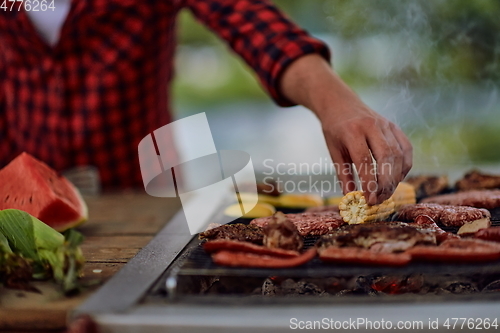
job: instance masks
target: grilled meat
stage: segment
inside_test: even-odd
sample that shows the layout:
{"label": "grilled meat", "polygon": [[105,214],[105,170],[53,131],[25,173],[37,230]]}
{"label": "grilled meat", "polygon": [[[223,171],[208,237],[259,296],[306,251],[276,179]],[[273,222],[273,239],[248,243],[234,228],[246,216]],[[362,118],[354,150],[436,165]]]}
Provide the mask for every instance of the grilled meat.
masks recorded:
{"label": "grilled meat", "polygon": [[474,237],[479,239],[491,241],[500,242],[500,227],[489,227],[491,228],[482,229],[475,233]]}
{"label": "grilled meat", "polygon": [[436,238],[438,244],[450,239],[459,239],[459,236],[450,232],[445,231],[438,226],[432,218],[426,215],[420,215],[415,218],[414,222],[407,224],[410,226],[431,231],[433,232]]}
{"label": "grilled meat", "polygon": [[444,242],[439,246],[417,246],[412,248],[407,251],[415,260],[433,261],[444,262],[458,262],[462,263],[469,262],[481,262],[492,261],[500,259],[500,245],[495,243],[476,239],[452,239]]}
{"label": "grilled meat", "polygon": [[489,221],[491,214],[485,209],[463,206],[457,206],[428,203],[419,203],[421,204],[407,205],[403,206],[398,212],[396,217],[398,220],[409,221],[414,221],[419,216],[424,215],[428,216],[435,221],[449,227],[460,227],[467,223],[471,223],[478,220],[485,219]]}
{"label": "grilled meat", "polygon": [[246,242],[231,240],[217,239],[219,240],[214,240],[203,243],[203,247],[206,252],[211,253],[221,251],[243,252],[248,253],[252,253],[260,255],[267,255],[286,258],[299,256],[299,252],[295,251],[272,248],[267,247],[253,244]]}
{"label": "grilled meat", "polygon": [[480,208],[493,209],[500,206],[500,190],[472,190],[470,191],[460,192],[456,193],[440,195],[427,198],[421,201],[423,203],[434,203],[443,205],[466,206],[470,206]]}
{"label": "grilled meat", "polygon": [[227,224],[214,228],[213,228],[199,234],[199,239],[206,239],[211,240],[220,239],[235,240],[253,243],[255,244],[262,245],[263,243],[264,236],[262,228],[256,225],[234,224]]}
{"label": "grilled meat", "polygon": [[355,247],[337,247],[333,246],[322,250],[319,255],[320,259],[325,262],[349,264],[355,264],[379,266],[403,266],[407,264],[411,261],[411,256],[406,253],[379,253],[366,249]]}
{"label": "grilled meat", "polygon": [[288,250],[301,250],[303,246],[303,240],[296,227],[282,212],[277,212],[272,217],[268,223],[263,229],[264,237],[263,242],[264,246],[271,248],[278,248]]}
{"label": "grilled meat", "polygon": [[473,170],[468,172],[464,177],[456,182],[455,187],[460,191],[465,191],[479,189],[491,189],[500,188],[500,176],[494,175],[484,174],[477,170]]}
{"label": "grilled meat", "polygon": [[416,193],[417,198],[422,198],[439,194],[448,189],[449,183],[447,176],[439,176],[422,175],[418,176],[414,176],[407,179],[404,181],[414,186]]}
{"label": "grilled meat", "polygon": [[215,263],[219,265],[237,267],[247,267],[270,268],[286,268],[299,266],[304,264],[313,259],[316,255],[316,248],[311,248],[299,256],[288,258],[279,257],[267,255],[261,255],[253,253],[241,252],[225,251],[225,250],[212,254],[212,258]]}
{"label": "grilled meat", "polygon": [[[304,212],[306,213],[292,214],[286,214],[287,219],[293,223],[297,228],[301,236],[314,235],[323,235],[333,231],[345,223],[338,212]],[[272,217],[265,217],[252,220],[250,224],[253,225],[264,227],[274,218]]]}
{"label": "grilled meat", "polygon": [[356,247],[368,249],[377,252],[381,252],[388,253],[405,251],[409,248],[418,244],[436,244],[436,238],[433,232],[428,230],[415,228],[400,222],[378,222],[358,225],[347,225],[340,228],[332,234],[321,237],[317,244],[321,251],[331,246],[340,247]]}
{"label": "grilled meat", "polygon": [[323,206],[311,207],[307,209],[306,208],[306,212],[334,212],[338,213],[340,212],[339,207],[338,205],[326,205],[328,206]]}

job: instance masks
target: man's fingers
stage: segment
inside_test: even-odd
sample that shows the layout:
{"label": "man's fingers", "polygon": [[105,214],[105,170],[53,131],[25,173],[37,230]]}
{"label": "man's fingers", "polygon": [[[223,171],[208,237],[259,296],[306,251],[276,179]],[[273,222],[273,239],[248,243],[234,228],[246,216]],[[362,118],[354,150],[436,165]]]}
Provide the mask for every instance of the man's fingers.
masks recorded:
{"label": "man's fingers", "polygon": [[390,172],[389,177],[391,177],[396,186],[404,178],[403,173],[403,150],[390,127],[383,130],[384,135],[387,142],[391,150],[391,152],[394,158],[394,164],[392,170],[377,170],[380,172]]}
{"label": "man's fingers", "polygon": [[331,151],[332,158],[333,158],[338,178],[341,183],[343,193],[346,194],[356,190],[356,184],[353,177],[352,172],[352,166],[351,168],[352,163],[348,157],[342,155],[342,153],[335,149],[335,151]]}
{"label": "man's fingers", "polygon": [[356,167],[362,189],[369,204],[373,205],[378,202],[377,196],[378,196],[377,192],[378,188],[376,173],[371,153],[364,136],[360,136],[357,141],[350,145],[349,150],[350,157]]}
{"label": "man's fingers", "polygon": [[[390,197],[398,183],[394,177],[394,173],[396,161],[394,150],[395,149],[394,144],[395,144],[399,147],[397,143],[388,141],[388,139],[380,129],[374,129],[368,138],[368,143],[377,163],[377,182],[378,186],[376,194],[376,202],[377,204],[382,202]],[[397,180],[401,177],[398,175]],[[394,137],[391,139],[395,141]]]}
{"label": "man's fingers", "polygon": [[403,180],[411,169],[413,161],[413,148],[411,143],[409,140],[399,127],[395,125],[393,125],[392,131],[402,150],[402,155],[403,159],[402,164],[402,178]]}

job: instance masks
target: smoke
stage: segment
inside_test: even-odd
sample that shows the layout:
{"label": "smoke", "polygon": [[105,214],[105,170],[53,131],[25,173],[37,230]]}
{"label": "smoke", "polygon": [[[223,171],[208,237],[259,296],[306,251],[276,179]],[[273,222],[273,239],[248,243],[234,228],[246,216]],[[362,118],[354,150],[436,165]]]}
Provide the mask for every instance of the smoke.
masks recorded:
{"label": "smoke", "polygon": [[[500,132],[491,130],[493,122],[499,127],[498,87],[500,78],[500,2],[493,0],[477,2],[442,0],[429,1],[425,0],[379,1],[351,0],[327,0],[325,6],[331,33],[343,40],[342,44],[350,46],[350,60],[337,69],[362,95],[382,94],[386,101],[369,104],[382,114],[399,125],[409,136],[414,146],[414,159],[418,169],[441,169],[451,167],[468,167],[473,163],[500,161],[500,157],[490,153],[493,141],[500,145]],[[343,50],[333,50],[337,54]]]}

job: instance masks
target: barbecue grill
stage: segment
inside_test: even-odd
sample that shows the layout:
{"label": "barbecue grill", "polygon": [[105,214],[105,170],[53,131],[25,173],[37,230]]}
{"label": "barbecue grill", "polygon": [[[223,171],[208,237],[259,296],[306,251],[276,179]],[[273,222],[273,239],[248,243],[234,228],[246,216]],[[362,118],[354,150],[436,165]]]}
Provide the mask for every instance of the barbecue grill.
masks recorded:
{"label": "barbecue grill", "polygon": [[[203,250],[197,237],[189,234],[184,214],[181,210],[152,241],[144,248],[113,278],[73,313],[74,316],[84,313],[91,314],[105,332],[152,332],[168,330],[174,332],[197,332],[203,329],[208,332],[287,331],[298,321],[320,322],[326,318],[343,322],[354,320],[416,323],[419,332],[442,330],[450,330],[445,326],[447,318],[487,318],[492,321],[498,317],[500,296],[500,262],[467,264],[412,263],[403,267],[378,267],[334,265],[323,263],[317,258],[301,267],[281,269],[238,268],[217,266]],[[217,222],[225,204],[212,208],[213,214],[206,221]],[[493,225],[500,225],[500,211],[492,211]],[[304,246],[309,247],[316,243],[317,237],[307,237]],[[248,223],[250,220],[240,219],[234,223]],[[436,319],[439,327],[429,327]],[[370,327],[362,326],[358,328],[370,331]]]}

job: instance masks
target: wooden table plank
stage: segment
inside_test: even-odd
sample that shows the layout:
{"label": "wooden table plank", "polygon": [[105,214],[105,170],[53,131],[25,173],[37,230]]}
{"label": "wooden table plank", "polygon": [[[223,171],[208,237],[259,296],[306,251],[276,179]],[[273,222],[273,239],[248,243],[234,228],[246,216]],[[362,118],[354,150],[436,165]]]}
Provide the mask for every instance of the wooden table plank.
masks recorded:
{"label": "wooden table plank", "polygon": [[151,237],[149,236],[124,236],[104,237],[100,236],[96,237],[87,237],[88,241],[82,244],[82,251],[85,257],[88,262],[114,262],[125,263],[133,257],[134,257],[137,252],[150,241]]}
{"label": "wooden table plank", "polygon": [[84,285],[93,284],[79,295],[74,297],[66,297],[62,296],[57,286],[49,282],[34,282],[35,286],[41,290],[41,294],[4,289],[0,287],[0,331],[35,331],[60,330],[64,329],[68,312],[80,304],[93,292],[113,275],[144,246],[148,243],[151,239],[180,208],[180,203],[178,199],[157,198],[142,194],[130,192],[124,193],[107,194],[96,197],[86,197],[90,218],[86,223],[78,228],[86,238],[82,246],[82,251],[86,260],[81,281]]}

